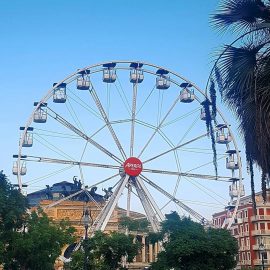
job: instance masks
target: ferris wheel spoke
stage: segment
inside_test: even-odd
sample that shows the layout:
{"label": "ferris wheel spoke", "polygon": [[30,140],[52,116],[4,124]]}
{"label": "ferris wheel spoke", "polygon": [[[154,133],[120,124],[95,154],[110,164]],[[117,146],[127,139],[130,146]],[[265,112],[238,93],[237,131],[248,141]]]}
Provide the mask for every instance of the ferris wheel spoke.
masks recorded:
{"label": "ferris wheel spoke", "polygon": [[175,123],[184,119],[196,113],[198,113],[199,110],[200,112],[200,107],[195,109],[191,111],[189,111],[189,112],[182,115],[168,122],[163,124],[162,127],[163,128],[170,125],[175,124]]}
{"label": "ferris wheel spoke", "polygon": [[119,140],[108,118],[106,112],[103,107],[97,94],[93,86],[93,84],[91,90],[89,90],[91,95],[93,99],[96,104],[97,107],[100,112],[101,115],[113,138],[124,160],[125,159],[127,158],[125,153]]}
{"label": "ferris wheel spoke", "polygon": [[129,180],[129,176],[127,175],[121,179],[116,189],[111,196],[96,219],[93,224],[91,228],[91,231],[95,232],[95,231],[99,230],[103,231],[105,228],[109,220],[122,193]]}
{"label": "ferris wheel spoke", "polygon": [[156,159],[167,154],[180,148],[194,142],[207,136],[208,134],[209,133],[204,133],[206,134],[203,134],[188,141],[175,147],[161,153],[160,154],[153,157],[145,161],[143,161],[144,164]]}
{"label": "ferris wheel spoke", "polygon": [[156,88],[156,84],[154,84],[154,85],[150,92],[144,101],[141,106],[138,110],[136,114],[136,116],[139,114],[149,99],[155,90]]}
{"label": "ferris wheel spoke", "polygon": [[148,221],[149,221],[154,232],[158,232],[159,230],[159,222],[156,217],[156,215],[150,202],[145,193],[137,181],[133,181],[132,184],[135,188],[142,205],[145,211]]}
{"label": "ferris wheel spoke", "polygon": [[226,182],[232,182],[231,177],[223,176],[208,175],[202,174],[193,174],[184,172],[172,171],[163,170],[149,169],[144,168],[142,171],[145,172],[150,173],[161,174],[172,175],[181,176],[185,176],[189,177],[202,179],[209,180],[221,181]]}
{"label": "ferris wheel spoke", "polygon": [[154,132],[149,139],[142,149],[139,155],[138,154],[138,159],[141,156],[154,137],[159,130],[163,124],[174,108],[180,99],[180,94],[179,94],[176,99],[172,105],[169,109],[168,111],[160,122],[159,124],[154,131]]}
{"label": "ferris wheel spoke", "polygon": [[197,122],[200,118],[199,116],[197,117],[196,117],[189,127],[183,135],[177,144],[177,145],[181,144],[186,137],[195,126]]}
{"label": "ferris wheel spoke", "polygon": [[82,189],[70,195],[65,197],[50,204],[42,208],[45,210],[49,208],[51,208],[63,202],[64,201],[66,201],[84,192],[84,189]]}
{"label": "ferris wheel spoke", "polygon": [[141,175],[142,179],[147,183],[164,195],[174,202],[178,205],[188,213],[198,220],[202,223],[210,224],[211,222],[209,221],[200,214],[191,208],[169,193],[156,184],[148,178],[143,175]]}
{"label": "ferris wheel spoke", "polygon": [[131,130],[130,147],[130,154],[131,158],[133,156],[134,140],[135,123],[136,109],[137,93],[137,91],[138,83],[136,82],[137,83],[133,83],[133,90],[132,107],[132,115]]}
{"label": "ferris wheel spoke", "polygon": [[159,217],[161,221],[165,220],[165,217],[159,208],[154,199],[148,190],[140,176],[136,178],[136,180],[138,183],[141,189],[145,194],[155,211]]}
{"label": "ferris wheel spoke", "polygon": [[82,162],[83,161],[66,160],[58,159],[45,157],[31,156],[26,156],[21,160],[29,161],[45,163],[64,164],[76,165],[81,166],[91,167],[95,167],[111,169],[115,169],[119,170],[120,168],[119,166],[115,165],[100,164],[96,163]]}
{"label": "ferris wheel spoke", "polygon": [[114,175],[100,181],[94,184],[93,184],[90,186],[85,187],[85,188],[78,191],[68,196],[54,202],[44,207],[44,209],[47,209],[55,206],[59,204],[64,201],[68,200],[76,196],[85,191],[87,191],[87,190],[97,186],[106,182],[118,176],[119,175],[118,173]]}
{"label": "ferris wheel spoke", "polygon": [[[213,163],[213,161],[210,161],[208,162],[193,168],[187,171],[187,173],[189,173],[200,168],[207,166]],[[223,155],[221,157],[217,158],[217,162],[218,161],[222,159],[224,159],[227,157]]]}
{"label": "ferris wheel spoke", "polygon": [[87,141],[101,151],[116,161],[121,164],[123,163],[121,159],[120,159],[98,143],[84,133],[69,122],[66,120],[61,116],[52,110],[53,109],[48,108],[50,112],[54,114],[55,115],[48,113],[50,116],[56,120],[61,124],[75,133]]}

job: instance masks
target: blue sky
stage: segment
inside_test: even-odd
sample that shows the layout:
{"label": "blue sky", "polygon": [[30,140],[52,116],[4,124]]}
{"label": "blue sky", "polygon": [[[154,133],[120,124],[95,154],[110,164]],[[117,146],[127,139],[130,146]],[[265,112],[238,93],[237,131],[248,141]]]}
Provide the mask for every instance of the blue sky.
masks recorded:
{"label": "blue sky", "polygon": [[[96,63],[111,60],[140,60],[166,67],[179,73],[194,82],[200,87],[204,88],[212,65],[213,55],[222,44],[232,39],[230,35],[220,36],[209,24],[210,15],[217,7],[218,1],[214,0],[201,1],[169,0],[171,1],[149,0],[130,1],[126,0],[103,1],[69,0],[27,0],[23,1],[17,0],[12,1],[2,0],[0,4],[0,57],[1,61],[0,84],[0,97],[2,102],[0,108],[0,120],[2,133],[0,144],[1,153],[0,157],[1,167],[11,180],[16,181],[11,173],[12,161],[12,155],[18,152],[19,127],[24,125],[33,109],[33,102],[41,99],[54,82],[62,79],[79,68]],[[237,123],[226,108],[222,108],[235,130],[237,136]],[[238,140],[241,148],[241,141]]]}

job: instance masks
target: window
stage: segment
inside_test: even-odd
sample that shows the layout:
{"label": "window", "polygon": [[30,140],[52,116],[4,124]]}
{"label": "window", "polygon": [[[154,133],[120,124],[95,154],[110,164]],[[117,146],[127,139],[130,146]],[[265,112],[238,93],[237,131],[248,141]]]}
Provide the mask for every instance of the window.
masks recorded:
{"label": "window", "polygon": [[264,215],[264,208],[260,208],[259,211],[259,215]]}
{"label": "window", "polygon": [[244,233],[243,232],[243,225],[240,225],[240,234]]}
{"label": "window", "polygon": [[256,238],[256,244],[259,245],[260,243],[264,243],[264,238],[260,237],[261,238]]}
{"label": "window", "polygon": [[256,224],[255,227],[256,225],[256,230],[259,230],[259,226],[257,222]]}
{"label": "window", "polygon": [[244,217],[247,218],[248,216],[248,210],[245,210],[244,213]]}
{"label": "window", "polygon": [[251,260],[251,257],[250,252],[247,252],[247,260]]}
{"label": "window", "polygon": [[244,247],[244,238],[242,238],[241,241],[241,247]]}
{"label": "window", "polygon": [[246,240],[246,245],[249,249],[250,245],[250,239],[248,237]]}
{"label": "window", "polygon": [[245,224],[245,231],[248,232],[249,232],[249,224]]}

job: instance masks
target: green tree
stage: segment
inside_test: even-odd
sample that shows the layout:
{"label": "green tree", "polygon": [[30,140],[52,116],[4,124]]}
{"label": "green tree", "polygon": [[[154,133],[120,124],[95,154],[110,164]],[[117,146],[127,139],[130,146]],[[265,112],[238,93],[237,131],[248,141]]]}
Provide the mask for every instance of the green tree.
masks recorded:
{"label": "green tree", "polygon": [[93,237],[85,240],[82,243],[81,249],[77,251],[72,254],[71,261],[67,266],[72,270],[80,270],[85,269],[106,270],[113,270],[121,268],[121,262],[124,257],[127,259],[127,262],[132,262],[134,258],[137,254],[140,247],[140,243],[133,243],[133,236],[128,236],[124,234],[116,232],[112,232],[111,234],[106,234],[102,232],[98,231]]}
{"label": "green tree", "polygon": [[166,219],[162,224],[162,229],[155,241],[163,241],[164,250],[159,253],[157,261],[152,264],[152,270],[167,270],[171,269],[180,270],[228,270],[233,269],[236,265],[235,257],[238,251],[237,241],[230,235],[229,231],[222,229],[215,229],[211,228],[205,229],[201,224],[194,222],[189,218],[180,218],[176,212],[172,212],[171,214],[166,215]]}
{"label": "green tree", "polygon": [[26,270],[30,269],[43,270],[52,270],[55,260],[61,253],[61,249],[64,245],[74,241],[72,236],[74,229],[68,226],[67,222],[63,221],[58,224],[53,223],[42,210],[29,214],[27,211],[27,205],[26,198],[8,182],[6,177],[1,171],[0,178],[0,244],[0,264],[3,264],[4,269],[19,269]]}
{"label": "green tree", "polygon": [[129,217],[125,216],[121,218],[119,223],[120,227],[125,228],[126,228],[130,231],[144,232],[148,232],[149,230],[149,223],[147,219],[146,218],[140,219],[133,219]]}
{"label": "green tree", "polygon": [[[236,115],[240,123],[240,128],[246,147],[246,157],[250,172],[254,209],[256,206],[255,201],[253,168],[254,162],[261,168],[262,172],[261,182],[264,200],[266,199],[266,183],[269,179],[270,173],[270,98],[270,82],[269,78],[270,72],[270,2],[261,0],[222,0],[219,10],[215,13],[212,19],[214,26],[220,30],[230,30],[236,35],[236,39],[229,45],[226,45],[219,55],[212,69],[206,88],[210,90],[211,97],[215,97],[217,85],[224,102],[229,106]],[[215,99],[211,102],[215,104]]]}

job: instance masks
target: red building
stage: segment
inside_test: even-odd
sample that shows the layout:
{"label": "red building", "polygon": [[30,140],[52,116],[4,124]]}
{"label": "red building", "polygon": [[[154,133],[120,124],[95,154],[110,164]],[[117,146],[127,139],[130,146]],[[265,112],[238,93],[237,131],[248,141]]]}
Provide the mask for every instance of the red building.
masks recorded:
{"label": "red building", "polygon": [[[251,196],[242,197],[238,208],[237,215],[230,229],[232,235],[237,239],[239,248],[237,269],[248,268],[252,269],[258,267],[263,269],[264,264],[264,270],[270,270],[270,193],[268,190],[267,198],[267,202],[263,203],[261,192],[256,194],[257,211],[256,215],[253,210]],[[213,224],[217,227],[221,227],[224,222],[228,221],[228,213],[230,213],[230,206],[228,209],[213,215]]]}

